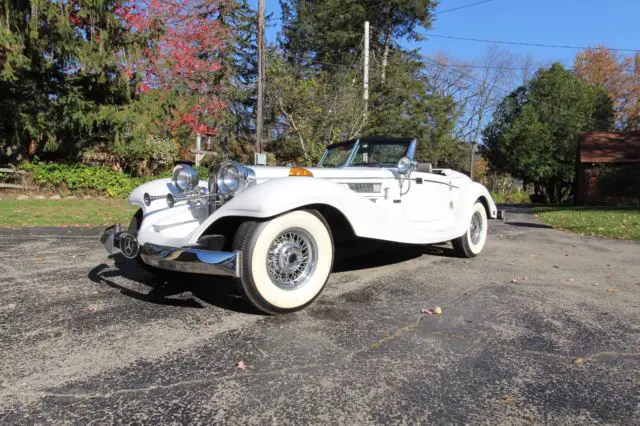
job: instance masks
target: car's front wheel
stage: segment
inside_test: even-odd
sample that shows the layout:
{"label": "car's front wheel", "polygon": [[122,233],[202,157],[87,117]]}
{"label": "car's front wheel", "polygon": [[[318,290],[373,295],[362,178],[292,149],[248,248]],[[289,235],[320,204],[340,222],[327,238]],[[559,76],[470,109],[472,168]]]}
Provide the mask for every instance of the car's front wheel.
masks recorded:
{"label": "car's front wheel", "polygon": [[477,256],[482,251],[486,241],[488,230],[488,224],[486,211],[484,206],[481,201],[477,201],[472,208],[472,212],[468,228],[464,235],[452,241],[452,244],[457,255],[463,257],[469,258]]}
{"label": "car's front wheel", "polygon": [[334,251],[332,236],[325,219],[316,211],[299,210],[284,214],[267,221],[247,221],[241,224],[234,238],[233,249],[242,252],[241,275],[238,281],[245,298],[257,308],[267,313],[276,314],[295,311],[303,308],[312,302],[322,291],[328,279],[333,265]]}

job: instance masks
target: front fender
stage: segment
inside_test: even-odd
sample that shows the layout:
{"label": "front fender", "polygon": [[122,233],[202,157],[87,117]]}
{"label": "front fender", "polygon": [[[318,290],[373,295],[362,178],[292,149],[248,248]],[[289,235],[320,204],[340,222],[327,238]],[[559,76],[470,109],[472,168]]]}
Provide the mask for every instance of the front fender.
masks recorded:
{"label": "front fender", "polygon": [[202,234],[215,222],[224,217],[237,216],[261,219],[273,217],[305,206],[322,204],[332,206],[341,212],[350,224],[356,236],[384,240],[421,244],[424,239],[420,237],[421,232],[414,224],[361,196],[342,185],[312,177],[287,177],[272,180],[252,187],[232,199],[221,207],[197,228],[190,237],[190,243],[195,243]]}
{"label": "front fender", "polygon": [[170,246],[182,246],[191,234],[207,217],[209,209],[179,202],[175,207],[169,207],[164,198],[153,201],[148,207],[144,203],[144,194],[147,193],[153,196],[165,196],[170,193],[175,196],[180,193],[170,179],[157,179],[145,183],[135,188],[130,194],[128,198],[129,203],[142,209],[143,220],[138,231],[138,239],[141,244],[148,243]]}

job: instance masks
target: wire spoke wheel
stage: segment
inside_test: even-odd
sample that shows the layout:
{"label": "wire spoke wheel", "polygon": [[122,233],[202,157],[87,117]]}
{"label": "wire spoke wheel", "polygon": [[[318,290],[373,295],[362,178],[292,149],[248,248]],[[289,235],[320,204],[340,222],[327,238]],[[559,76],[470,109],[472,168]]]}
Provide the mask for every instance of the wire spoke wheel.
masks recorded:
{"label": "wire spoke wheel", "polygon": [[315,241],[311,235],[305,230],[301,228],[293,228],[286,230],[278,235],[273,241],[269,247],[266,262],[267,271],[270,279],[280,288],[286,290],[292,290],[297,289],[305,285],[313,274],[317,264],[317,249]]}
{"label": "wire spoke wheel", "polygon": [[329,278],[333,266],[334,250],[332,236],[328,225],[321,214],[315,210],[294,210],[269,220],[243,222],[234,236],[233,249],[242,252],[240,276],[237,282],[245,299],[262,311],[271,314],[279,314],[300,310],[312,302],[322,291]]}
{"label": "wire spoke wheel", "polygon": [[472,217],[470,225],[470,237],[473,244],[478,244],[482,236],[483,224],[481,215],[479,212],[475,212]]}
{"label": "wire spoke wheel", "polygon": [[458,256],[469,258],[477,256],[483,249],[486,241],[488,230],[487,214],[484,206],[481,201],[476,201],[472,208],[472,212],[467,230],[464,235],[452,240],[454,250]]}

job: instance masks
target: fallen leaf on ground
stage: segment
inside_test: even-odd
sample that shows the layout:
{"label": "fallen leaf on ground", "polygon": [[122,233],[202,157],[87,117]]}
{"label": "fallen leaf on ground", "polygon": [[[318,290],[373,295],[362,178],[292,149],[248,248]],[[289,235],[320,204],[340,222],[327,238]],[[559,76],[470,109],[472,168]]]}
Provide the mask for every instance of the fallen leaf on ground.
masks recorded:
{"label": "fallen leaf on ground", "polygon": [[246,369],[246,367],[245,363],[241,360],[236,363],[236,368],[244,370]]}
{"label": "fallen leaf on ground", "polygon": [[434,312],[436,314],[441,314],[442,312],[442,311],[441,307],[435,307]]}
{"label": "fallen leaf on ground", "polygon": [[617,292],[617,289],[612,287],[610,288],[608,288],[607,291],[609,293],[613,293]]}
{"label": "fallen leaf on ground", "polygon": [[197,319],[197,323],[201,325],[209,325],[210,323],[209,319],[204,317],[198,317]]}
{"label": "fallen leaf on ground", "polygon": [[502,403],[509,405],[514,404],[517,402],[515,398],[511,396],[504,396],[502,399]]}
{"label": "fallen leaf on ground", "polygon": [[57,337],[55,338],[62,336],[63,332],[62,330],[58,329],[51,332],[51,337]]}
{"label": "fallen leaf on ground", "polygon": [[572,360],[573,365],[574,364],[582,364],[586,363],[586,359],[582,357],[577,357]]}
{"label": "fallen leaf on ground", "polygon": [[429,315],[433,315],[433,311],[430,309],[423,309],[422,308],[421,313]]}

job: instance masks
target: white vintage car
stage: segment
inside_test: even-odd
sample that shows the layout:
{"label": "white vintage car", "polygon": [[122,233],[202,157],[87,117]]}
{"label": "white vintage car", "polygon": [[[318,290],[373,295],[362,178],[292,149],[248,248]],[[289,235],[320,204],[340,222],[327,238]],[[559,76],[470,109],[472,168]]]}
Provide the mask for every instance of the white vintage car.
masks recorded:
{"label": "white vintage car", "polygon": [[414,162],[417,140],[410,138],[385,138],[367,137],[327,146],[316,168],[245,166],[232,161],[223,162],[210,170],[208,181],[200,183],[196,171],[186,164],[174,167],[172,178],[154,180],[138,187],[129,195],[129,203],[139,207],[127,230],[113,224],[101,233],[100,239],[110,252],[120,251],[125,257],[138,260],[144,267],[160,274],[165,270],[233,277],[247,300],[262,311],[274,314],[299,310],[313,301],[321,292],[331,273],[335,254],[344,244],[359,238],[422,245],[451,241],[456,252],[463,257],[474,257],[482,251],[487,238],[488,218],[498,218],[497,208],[486,188],[463,174],[449,169],[432,169],[431,164]]}

